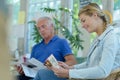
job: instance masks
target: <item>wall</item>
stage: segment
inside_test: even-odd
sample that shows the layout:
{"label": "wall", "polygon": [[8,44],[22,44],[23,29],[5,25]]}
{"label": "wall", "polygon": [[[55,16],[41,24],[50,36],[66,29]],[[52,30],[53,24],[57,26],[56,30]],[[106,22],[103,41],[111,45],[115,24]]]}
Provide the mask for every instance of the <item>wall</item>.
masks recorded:
{"label": "wall", "polygon": [[7,25],[8,17],[8,13],[7,15],[8,11],[7,6],[6,6],[4,1],[6,0],[0,0],[0,55],[1,53],[0,58],[0,80],[13,80],[11,75],[10,72],[10,67],[9,63],[10,59],[9,50],[7,40],[7,28],[8,30],[6,23]]}

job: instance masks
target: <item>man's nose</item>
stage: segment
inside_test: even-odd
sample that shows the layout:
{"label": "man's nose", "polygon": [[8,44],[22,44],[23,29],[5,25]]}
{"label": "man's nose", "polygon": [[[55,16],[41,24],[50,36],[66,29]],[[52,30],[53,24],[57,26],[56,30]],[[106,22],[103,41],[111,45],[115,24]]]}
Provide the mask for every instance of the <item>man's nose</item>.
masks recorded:
{"label": "man's nose", "polygon": [[82,28],[85,28],[86,26],[86,24],[84,23],[82,23]]}
{"label": "man's nose", "polygon": [[42,32],[45,30],[42,28],[40,28],[39,31]]}

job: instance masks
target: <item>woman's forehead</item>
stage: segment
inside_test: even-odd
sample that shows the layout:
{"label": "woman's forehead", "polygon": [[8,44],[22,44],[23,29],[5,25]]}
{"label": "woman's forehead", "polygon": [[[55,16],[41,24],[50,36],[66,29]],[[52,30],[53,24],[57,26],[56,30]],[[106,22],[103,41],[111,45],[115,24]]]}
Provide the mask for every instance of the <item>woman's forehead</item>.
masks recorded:
{"label": "woman's forehead", "polygon": [[87,15],[83,13],[83,15],[82,13],[79,17],[79,19],[85,18]]}

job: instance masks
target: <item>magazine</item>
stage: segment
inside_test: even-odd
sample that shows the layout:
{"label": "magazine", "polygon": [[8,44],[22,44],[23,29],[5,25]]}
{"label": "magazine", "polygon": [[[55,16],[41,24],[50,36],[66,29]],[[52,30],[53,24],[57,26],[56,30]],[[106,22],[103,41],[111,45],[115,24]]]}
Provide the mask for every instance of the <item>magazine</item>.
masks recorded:
{"label": "magazine", "polygon": [[[46,69],[46,66],[50,65],[49,66],[53,66],[57,68],[59,68],[58,62],[57,62],[56,58],[53,56],[53,54],[50,55],[47,59],[44,64],[36,59],[38,59],[32,58],[31,59],[21,64],[22,67],[25,75],[29,77],[35,77],[38,71],[39,71],[40,69]],[[47,65],[45,66],[45,65]]]}
{"label": "magazine", "polygon": [[37,75],[38,70],[42,69],[46,69],[46,65],[45,67],[44,64],[36,59],[34,58],[32,58],[26,62],[21,64],[22,67],[25,75],[29,77],[35,77],[36,73]]}
{"label": "magazine", "polygon": [[57,68],[61,67],[58,65],[58,63],[56,59],[53,55],[52,53],[47,59],[45,63],[45,65],[51,67],[52,66]]}

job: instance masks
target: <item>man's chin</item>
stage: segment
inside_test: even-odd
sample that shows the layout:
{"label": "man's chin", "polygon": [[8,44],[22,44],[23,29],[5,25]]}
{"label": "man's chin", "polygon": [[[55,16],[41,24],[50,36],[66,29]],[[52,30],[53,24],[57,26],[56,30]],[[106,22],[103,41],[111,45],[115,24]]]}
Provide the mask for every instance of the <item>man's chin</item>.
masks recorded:
{"label": "man's chin", "polygon": [[90,30],[86,29],[86,30],[88,33],[92,33]]}
{"label": "man's chin", "polygon": [[47,36],[43,36],[43,39],[47,39],[48,37]]}

